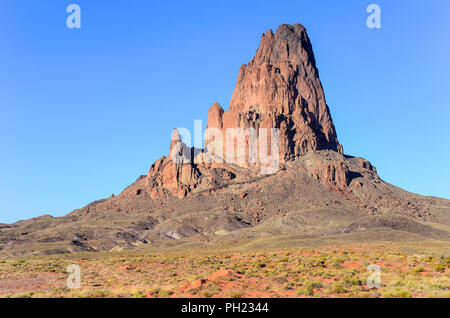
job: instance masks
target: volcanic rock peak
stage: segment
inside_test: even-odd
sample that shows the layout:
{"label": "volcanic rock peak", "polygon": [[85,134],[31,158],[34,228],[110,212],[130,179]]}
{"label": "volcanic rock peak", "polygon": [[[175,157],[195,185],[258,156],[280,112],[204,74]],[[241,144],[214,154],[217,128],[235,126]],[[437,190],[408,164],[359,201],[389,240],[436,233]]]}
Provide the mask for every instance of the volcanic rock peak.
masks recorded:
{"label": "volcanic rock peak", "polygon": [[280,160],[289,160],[311,151],[326,149],[343,152],[342,146],[338,142],[337,136],[319,77],[311,44],[305,29],[302,25],[296,24],[292,26],[283,24],[279,27],[275,34],[270,30],[263,35],[258,49],[254,58],[246,65],[241,66],[236,85],[231,100],[229,110],[225,111],[216,102],[209,111],[208,127],[221,129],[234,128],[280,128]]}
{"label": "volcanic rock peak", "polygon": [[[236,86],[231,99],[229,109],[225,111],[218,103],[214,103],[208,111],[208,122],[205,140],[205,149],[188,148],[181,140],[179,132],[175,129],[172,136],[169,158],[163,157],[153,164],[148,174],[148,191],[152,197],[158,197],[162,193],[170,192],[182,198],[195,188],[207,188],[219,184],[216,179],[217,171],[211,171],[217,168],[217,163],[234,163],[241,167],[261,166],[261,171],[267,167],[268,162],[277,164],[293,160],[308,153],[318,150],[331,150],[342,154],[343,150],[338,141],[335,129],[320,81],[311,43],[304,27],[300,24],[290,25],[282,24],[274,34],[271,29],[263,35],[255,56],[247,65],[242,65],[237,79]],[[250,155],[251,149],[260,155],[267,150],[270,159],[258,162],[248,160],[255,157]],[[220,166],[220,174],[225,175],[234,174],[232,166],[225,164]],[[228,135],[229,130],[234,130],[232,136]],[[213,130],[215,134],[207,134]],[[267,131],[271,131],[270,138]],[[249,134],[250,129],[254,135]]]}

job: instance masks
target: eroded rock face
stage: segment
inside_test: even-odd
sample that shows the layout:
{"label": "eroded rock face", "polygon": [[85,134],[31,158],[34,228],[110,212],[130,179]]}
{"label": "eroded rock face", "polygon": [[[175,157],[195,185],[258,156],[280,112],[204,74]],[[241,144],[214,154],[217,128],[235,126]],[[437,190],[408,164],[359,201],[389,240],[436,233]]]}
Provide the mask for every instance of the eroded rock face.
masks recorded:
{"label": "eroded rock face", "polygon": [[323,164],[318,167],[314,169],[312,174],[315,179],[325,184],[335,184],[341,188],[347,187],[349,182],[348,172],[348,168],[344,162],[330,162],[332,163]]}
{"label": "eroded rock face", "polygon": [[192,149],[186,146],[181,140],[180,135],[177,129],[174,128],[170,145],[169,157],[164,156],[156,161],[150,168],[147,175],[147,191],[153,199],[163,197],[169,194],[171,194],[179,198],[183,198],[194,188],[200,177],[200,173],[191,162],[192,158]]}
{"label": "eroded rock face", "polygon": [[238,173],[241,177],[248,177],[249,173],[245,173],[239,172],[231,166],[224,163],[216,162],[211,158],[208,159],[209,154],[198,149],[187,147],[181,140],[178,130],[174,129],[171,142],[169,156],[158,159],[149,169],[146,179],[147,186],[146,191],[153,199],[165,197],[169,195],[173,195],[179,198],[183,198],[190,192],[194,190],[216,190],[226,185],[231,181],[235,179]]}
{"label": "eroded rock face", "polygon": [[150,169],[147,176],[148,186],[147,191],[152,198],[164,197],[169,193],[179,198],[184,198],[188,192],[192,191],[200,177],[200,174],[194,165],[188,164],[177,164],[168,157],[162,157],[153,164]]}
{"label": "eroded rock face", "polygon": [[[224,111],[220,105],[216,103],[211,107],[208,113],[208,128],[220,128],[225,137],[227,128],[255,128],[259,139],[259,128],[279,128],[279,158],[281,162],[291,160],[310,151],[327,149],[344,152],[338,141],[335,129],[326,101],[316,66],[311,44],[305,29],[301,24],[294,25],[281,25],[275,33],[270,30],[262,36],[261,42],[255,56],[248,64],[241,67],[234,92],[231,99],[229,110]],[[248,148],[248,136],[246,145]]]}
{"label": "eroded rock face", "polygon": [[[226,112],[218,103],[214,103],[208,112],[208,122],[205,140],[205,150],[190,148],[183,143],[177,130],[173,132],[169,156],[160,159],[151,166],[147,177],[148,191],[153,199],[170,193],[182,199],[194,189],[210,187],[220,187],[236,177],[232,167],[262,167],[269,170],[274,165],[277,171],[279,163],[288,162],[308,153],[326,149],[342,154],[343,150],[338,141],[334,125],[326,101],[316,66],[311,44],[305,29],[301,24],[281,25],[275,33],[270,30],[263,35],[255,56],[248,64],[241,67],[229,108]],[[344,162],[324,163],[319,166],[311,167],[310,175],[320,182],[334,184],[340,187],[345,187],[349,184],[348,169]],[[223,163],[222,167],[217,168],[217,162]]]}

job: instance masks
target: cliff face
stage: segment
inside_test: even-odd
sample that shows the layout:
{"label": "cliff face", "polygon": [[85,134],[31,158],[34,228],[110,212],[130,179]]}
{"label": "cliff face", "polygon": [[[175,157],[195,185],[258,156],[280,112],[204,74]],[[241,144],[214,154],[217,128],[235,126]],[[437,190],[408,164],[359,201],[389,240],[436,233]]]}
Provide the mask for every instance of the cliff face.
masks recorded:
{"label": "cliff face", "polygon": [[279,157],[281,162],[291,160],[310,151],[326,149],[343,152],[342,146],[339,144],[334,126],[319,77],[311,44],[305,29],[301,24],[294,25],[281,25],[275,33],[270,30],[262,36],[261,42],[254,58],[246,65],[241,66],[235,89],[231,99],[229,110],[225,111],[216,103],[210,108],[208,116],[208,128],[222,128],[224,136],[226,128],[255,128],[259,136],[259,128],[279,128]]}
{"label": "cliff face", "polygon": [[[177,129],[173,133],[169,156],[159,159],[151,168],[148,174],[148,193],[155,198],[169,193],[182,198],[195,189],[212,187],[215,183],[211,163],[217,164],[224,163],[220,168],[226,170],[225,174],[235,174],[234,166],[247,167],[259,167],[269,173],[277,171],[279,164],[291,161],[309,152],[320,150],[332,150],[342,154],[343,150],[339,143],[319,77],[311,44],[305,29],[301,24],[281,25],[275,33],[270,30],[262,36],[261,42],[254,58],[246,65],[241,66],[235,89],[232,96],[229,109],[225,112],[219,103],[214,103],[208,112],[208,121],[204,150],[189,148],[182,142]],[[330,173],[331,176],[324,179],[339,179],[341,184],[346,184],[346,169],[337,163],[336,172]]]}

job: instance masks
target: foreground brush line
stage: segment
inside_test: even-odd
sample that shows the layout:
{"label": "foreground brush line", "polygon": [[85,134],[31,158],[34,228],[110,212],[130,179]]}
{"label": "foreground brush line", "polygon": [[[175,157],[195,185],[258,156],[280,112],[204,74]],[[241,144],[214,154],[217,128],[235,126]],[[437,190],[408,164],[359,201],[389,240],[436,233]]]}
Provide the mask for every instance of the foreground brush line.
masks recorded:
{"label": "foreground brush line", "polygon": [[[432,242],[376,243],[360,245],[350,244],[334,246],[259,249],[251,251],[245,248],[230,248],[214,246],[193,249],[178,247],[169,248],[164,252],[156,249],[101,253],[86,253],[69,255],[0,259],[0,297],[80,297],[97,298],[112,297],[165,298],[179,297],[184,298],[219,298],[336,297],[404,298],[415,297],[450,297],[450,245],[446,242]],[[81,270],[81,289],[69,289],[66,284],[68,276],[67,266],[77,264]],[[371,273],[366,270],[372,263],[381,267],[380,288],[369,288],[366,282]]]}

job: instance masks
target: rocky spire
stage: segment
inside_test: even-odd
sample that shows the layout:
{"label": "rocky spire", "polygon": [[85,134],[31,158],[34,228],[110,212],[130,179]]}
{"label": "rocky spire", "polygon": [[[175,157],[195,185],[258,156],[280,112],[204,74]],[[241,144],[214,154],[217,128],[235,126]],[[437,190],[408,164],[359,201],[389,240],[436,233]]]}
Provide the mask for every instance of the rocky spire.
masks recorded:
{"label": "rocky spire", "polygon": [[[153,199],[170,193],[182,198],[192,191],[210,191],[222,186],[234,177],[240,178],[239,173],[245,175],[255,169],[232,170],[239,166],[249,167],[255,165],[261,173],[271,173],[278,170],[278,163],[291,160],[316,150],[328,149],[342,153],[342,147],[338,142],[333,122],[326,102],[316,66],[311,44],[304,27],[299,24],[294,25],[281,25],[275,33],[270,30],[262,36],[261,42],[254,58],[246,65],[241,66],[235,89],[232,96],[229,109],[225,111],[218,103],[214,103],[208,111],[208,131],[205,143],[206,150],[187,147],[181,140],[179,130],[173,130],[169,156],[157,160],[151,167],[147,176],[147,191]],[[317,180],[337,181],[344,186],[348,183],[347,171],[343,165],[327,163],[325,168],[317,168],[313,174]],[[277,147],[273,147],[272,127],[278,129]],[[232,135],[228,135],[229,128],[237,128]],[[255,144],[259,158],[255,161]],[[254,128],[250,139],[249,128]],[[261,154],[266,155],[265,160],[261,160]]]}
{"label": "rocky spire", "polygon": [[178,146],[181,142],[181,138],[178,129],[174,128],[176,129],[173,129],[171,140],[170,149],[170,153],[172,153],[173,149]]}
{"label": "rocky spire", "polygon": [[279,27],[275,34],[270,30],[263,35],[258,49],[254,58],[246,65],[241,66],[235,89],[232,96],[229,109],[225,113],[217,103],[209,110],[208,127],[224,129],[229,128],[279,128],[280,148],[280,160],[290,160],[309,151],[324,149],[331,149],[342,153],[342,147],[338,141],[334,125],[327,105],[317,69],[312,47],[305,28],[301,24],[289,25],[284,24]]}

